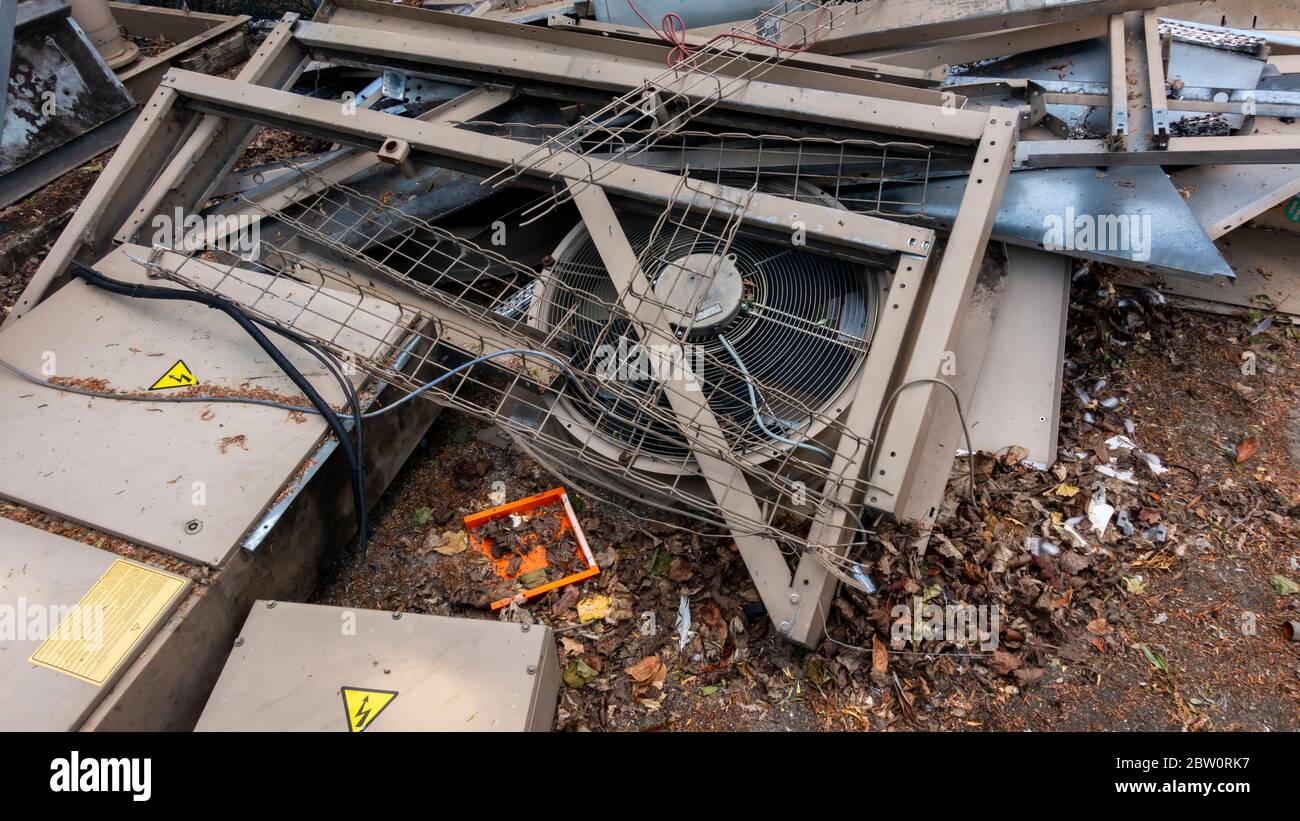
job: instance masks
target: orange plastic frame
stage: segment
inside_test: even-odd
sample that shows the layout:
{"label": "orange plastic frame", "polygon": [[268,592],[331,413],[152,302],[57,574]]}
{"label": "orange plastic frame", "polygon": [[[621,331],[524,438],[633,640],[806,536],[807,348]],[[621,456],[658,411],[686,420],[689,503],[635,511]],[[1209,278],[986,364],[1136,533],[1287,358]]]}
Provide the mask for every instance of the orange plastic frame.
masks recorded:
{"label": "orange plastic frame", "polygon": [[[469,515],[463,521],[471,546],[488,557],[492,562],[496,575],[502,578],[511,579],[548,566],[545,545],[539,544],[524,556],[517,571],[512,576],[507,573],[509,557],[495,558],[492,553],[491,540],[477,537],[472,531],[488,522],[514,514],[521,514],[552,506],[562,506],[562,514],[556,511],[560,526],[556,533],[557,537],[567,529],[572,530],[579,545],[578,549],[588,565],[584,570],[524,591],[522,595],[527,600],[555,589],[596,576],[600,571],[565,490],[561,487]],[[497,610],[510,603],[514,597],[506,597],[491,603],[491,609]]]}

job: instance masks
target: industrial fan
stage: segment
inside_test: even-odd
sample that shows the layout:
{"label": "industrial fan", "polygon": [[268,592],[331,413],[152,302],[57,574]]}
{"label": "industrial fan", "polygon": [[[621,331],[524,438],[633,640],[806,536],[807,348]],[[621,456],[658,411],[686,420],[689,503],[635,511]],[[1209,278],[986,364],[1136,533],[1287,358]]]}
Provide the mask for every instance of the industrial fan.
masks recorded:
{"label": "industrial fan", "polygon": [[[685,348],[699,386],[738,456],[760,463],[797,447],[805,458],[830,457],[826,450],[812,442],[842,406],[836,403],[853,381],[868,350],[884,285],[882,271],[742,234],[726,241],[706,230],[658,230],[655,219],[624,212],[619,221],[641,264],[655,297]],[[609,310],[619,297],[585,224],[579,222],[559,244],[535,289],[528,321],[540,331],[559,331],[574,345],[573,361],[599,367],[603,358],[635,349],[636,337],[624,312]],[[691,469],[691,452],[683,435],[660,413],[651,413],[654,380],[633,367],[630,379],[613,389],[593,391],[596,403],[565,393],[554,400],[552,410],[572,437],[634,470],[665,475]],[[668,400],[658,397],[658,409],[666,408]]]}

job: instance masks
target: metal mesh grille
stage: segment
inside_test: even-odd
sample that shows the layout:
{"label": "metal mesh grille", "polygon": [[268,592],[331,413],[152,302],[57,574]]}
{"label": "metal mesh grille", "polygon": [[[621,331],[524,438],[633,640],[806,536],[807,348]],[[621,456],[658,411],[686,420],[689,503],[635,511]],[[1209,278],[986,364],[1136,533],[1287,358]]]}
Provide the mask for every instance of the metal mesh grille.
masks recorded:
{"label": "metal mesh grille", "polygon": [[[735,361],[719,340],[727,339],[752,376],[779,388],[780,395],[765,403],[766,425],[795,434],[808,428],[807,407],[821,410],[843,390],[866,354],[878,299],[879,279],[858,266],[801,250],[740,236],[725,247],[721,240],[694,229],[661,230],[651,218],[627,214],[619,221],[634,249],[642,251],[642,270],[651,283],[673,273],[673,266],[693,256],[728,257],[741,285],[738,311],[723,310],[702,320],[708,330],[680,328],[689,361],[694,362],[707,400],[728,429],[734,429],[740,450],[755,450],[770,443],[756,423],[745,383],[734,368],[716,368],[710,363]],[[576,358],[597,362],[598,352],[621,357],[620,364],[635,355],[636,335],[626,317],[612,317],[602,308],[619,297],[585,226],[579,225],[562,244],[555,263],[542,276],[542,288],[555,284],[555,298],[543,298],[544,311],[533,314],[543,330],[567,319],[572,324]],[[681,434],[666,432],[661,443],[647,442],[629,430],[614,428],[609,435],[671,461],[683,460],[688,451]],[[596,410],[580,405],[573,411],[595,425]],[[649,391],[649,380],[638,380],[637,386]]]}
{"label": "metal mesh grille", "polygon": [[[672,134],[655,134],[647,129],[592,127],[571,146],[590,164],[616,159],[626,165],[649,168],[743,189],[771,190],[791,199],[824,202],[827,197],[851,211],[886,217],[924,217],[929,178],[939,172],[966,173],[971,161],[964,157],[936,157],[934,145],[910,141],[885,141],[680,130]],[[546,143],[558,132],[574,132],[575,127],[508,122],[504,123],[474,121],[460,124],[465,128],[526,143]],[[533,219],[553,210],[563,197],[542,200],[525,214]],[[904,197],[895,183],[910,183]]]}
{"label": "metal mesh grille", "polygon": [[[805,50],[849,16],[856,15],[863,4],[838,0],[820,3],[784,0],[753,20],[699,45],[680,44],[669,53],[667,69],[662,74],[628,92],[547,138],[533,151],[489,180],[497,187],[515,181],[527,169],[558,156],[565,170],[583,174],[587,184],[596,184],[615,163],[625,163],[653,149],[725,99],[792,56]],[[555,194],[555,203],[571,195],[570,191]]]}
{"label": "metal mesh grille", "polygon": [[[414,391],[473,357],[492,356],[490,363],[463,370],[422,395],[502,426],[540,460],[564,476],[696,511],[706,521],[805,548],[808,523],[846,489],[865,490],[867,481],[830,473],[829,446],[863,455],[869,444],[866,434],[845,429],[838,417],[844,406],[835,401],[869,348],[875,271],[803,250],[795,251],[738,234],[736,210],[723,219],[702,194],[690,210],[668,209],[656,219],[628,217],[626,227],[637,237],[642,286],[620,290],[592,257],[574,254],[541,273],[349,188],[304,173],[315,194],[302,207],[274,215],[292,226],[300,241],[262,247],[255,261],[211,249],[195,256],[156,252],[148,264],[153,274],[204,292],[225,294],[250,313],[313,337],[359,368],[395,385]],[[684,260],[694,255],[709,262],[730,258],[751,311],[723,327],[740,359],[719,345],[716,333],[699,328],[698,312],[655,285],[667,275],[718,274]],[[638,378],[609,378],[592,354],[595,345],[620,341],[683,354],[685,380],[660,369],[677,365],[669,357]],[[704,451],[736,467],[733,492],[763,497],[762,517],[726,516],[688,454]],[[666,333],[633,320],[641,304],[675,317]],[[407,367],[393,367],[404,350]],[[826,360],[807,369],[812,357]]]}

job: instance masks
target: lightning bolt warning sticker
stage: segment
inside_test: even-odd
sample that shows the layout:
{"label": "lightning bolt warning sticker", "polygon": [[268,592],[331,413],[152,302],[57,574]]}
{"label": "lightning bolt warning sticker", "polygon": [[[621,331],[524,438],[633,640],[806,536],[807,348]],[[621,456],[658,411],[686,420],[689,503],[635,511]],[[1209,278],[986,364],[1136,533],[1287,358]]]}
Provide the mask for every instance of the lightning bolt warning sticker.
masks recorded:
{"label": "lightning bolt warning sticker", "polygon": [[345,709],[345,714],[350,732],[361,732],[367,729],[384,709],[397,697],[399,691],[377,690],[348,687],[342,687],[341,692]]}
{"label": "lightning bolt warning sticker", "polygon": [[197,378],[183,360],[178,359],[148,390],[162,390],[172,388],[193,386],[197,384]]}

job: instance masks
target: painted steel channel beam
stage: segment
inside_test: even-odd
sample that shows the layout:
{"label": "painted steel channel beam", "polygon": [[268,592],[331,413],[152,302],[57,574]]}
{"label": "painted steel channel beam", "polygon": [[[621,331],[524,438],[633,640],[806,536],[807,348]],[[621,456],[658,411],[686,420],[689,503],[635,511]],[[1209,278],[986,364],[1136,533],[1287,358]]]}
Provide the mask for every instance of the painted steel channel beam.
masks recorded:
{"label": "painted steel channel beam", "polygon": [[868,0],[864,2],[831,8],[830,32],[823,35],[810,49],[816,53],[841,54],[930,41],[944,38],[1019,27],[1049,24],[1152,8],[1167,4],[1166,0],[1061,0],[1019,3],[1006,0]]}
{"label": "painted steel channel beam", "polygon": [[[902,516],[908,505],[911,488],[917,477],[918,449],[923,447],[940,403],[954,401],[947,391],[927,380],[943,380],[945,366],[963,367],[961,362],[951,362],[964,317],[1007,182],[1018,134],[1014,110],[994,108],[990,113],[990,126],[978,152],[977,159],[941,259],[908,362],[898,387],[879,441],[875,442],[870,477],[874,487],[866,494],[868,506]],[[933,510],[914,517],[926,526],[934,522]]]}
{"label": "painted steel channel beam", "polygon": [[1142,35],[1147,63],[1147,85],[1152,123],[1151,127],[1152,143],[1155,148],[1162,149],[1167,146],[1169,138],[1169,114],[1163,58],[1162,42],[1158,29],[1158,14],[1154,11],[1145,11],[1142,18]]}
{"label": "painted steel channel beam", "polygon": [[[938,141],[968,144],[976,142],[983,130],[982,114],[953,108],[953,97],[944,108],[944,93],[862,80],[862,95],[692,72],[682,72],[669,82],[662,82],[667,68],[585,53],[577,49],[540,48],[524,43],[477,42],[409,33],[396,33],[308,22],[297,25],[294,35],[302,45],[336,61],[353,54],[365,65],[392,64],[443,67],[504,83],[520,79],[598,90],[620,95],[653,83],[666,95],[679,94],[691,102],[709,103],[723,93],[716,105],[723,110]],[[867,96],[865,92],[874,92],[883,96]]]}
{"label": "painted steel channel beam", "polygon": [[[928,87],[947,79],[947,69],[934,70],[929,67],[938,63],[915,67],[879,62],[865,58],[841,57],[804,52],[781,54],[781,69],[805,69],[820,74],[837,74],[859,79],[878,80],[905,85]],[[663,38],[645,28],[636,28],[588,19],[575,19],[564,16],[552,16],[547,23],[551,28],[597,36],[606,39],[652,45],[662,48]],[[779,54],[773,49],[746,43],[746,57],[771,58]],[[711,39],[686,33],[684,40],[689,45],[699,47],[708,44]],[[795,79],[795,75],[782,72],[763,75],[771,82],[786,82],[786,78]],[[716,41],[714,48],[727,48],[727,39]]]}
{"label": "painted steel channel beam", "polygon": [[1109,151],[1102,140],[1024,140],[1017,146],[1016,167],[1041,168],[1137,164],[1178,166],[1209,164],[1223,164],[1292,163],[1300,160],[1300,136],[1255,134],[1221,137],[1171,137],[1166,150]]}
{"label": "painted steel channel beam", "polygon": [[[689,398],[684,380],[691,378],[684,373],[681,380],[663,381],[665,394],[719,509],[727,524],[771,619],[781,632],[788,633],[793,606],[789,593],[790,570],[775,540],[748,532],[742,523],[766,520],[741,469],[718,454],[731,448],[702,392],[694,392],[695,399]],[[637,326],[640,339],[674,340],[665,311],[652,300],[651,287],[604,191],[597,186],[574,184],[572,195],[626,311]],[[684,355],[668,360],[686,363]]]}
{"label": "painted steel channel beam", "polygon": [[1123,16],[1116,14],[1110,16],[1108,23],[1110,122],[1109,136],[1116,146],[1122,147],[1129,130],[1127,94],[1125,32]]}
{"label": "painted steel channel beam", "polygon": [[[921,295],[931,260],[928,256],[901,255],[890,281],[890,286],[882,305],[887,305],[872,337],[872,343],[855,387],[852,401],[843,420],[844,428],[863,438],[869,437],[884,406],[915,311],[916,302]],[[848,520],[846,508],[860,506],[862,499],[853,489],[868,467],[869,452],[859,452],[857,441],[850,437],[841,437],[828,475],[848,480],[835,488],[822,491],[839,503],[822,509],[814,519],[807,538],[811,545],[846,545],[856,538],[856,525]],[[798,607],[786,637],[801,645],[815,647],[820,640],[838,581],[816,557],[806,554],[800,558],[789,593]]]}
{"label": "painted steel channel beam", "polygon": [[722,219],[736,213],[749,226],[788,236],[801,229],[811,241],[870,254],[927,251],[933,240],[933,232],[883,219],[706,182],[692,183],[691,190],[682,190],[678,175],[613,163],[605,164],[594,181],[588,168],[572,154],[541,155],[534,145],[368,110],[345,114],[338,103],[189,72],[174,71],[165,78],[162,87],[174,90],[196,108],[291,129],[307,129],[338,142],[376,150],[388,140],[406,140],[414,150],[481,169],[520,168],[530,178],[551,188],[570,182],[597,184],[611,194],[649,203],[661,209],[675,202],[683,207],[707,199],[720,201],[715,210]]}
{"label": "painted steel channel beam", "polygon": [[[117,235],[120,241],[134,241],[150,226],[155,215],[171,216],[178,208],[185,215],[196,213],[210,196],[226,173],[231,169],[254,134],[255,126],[248,122],[209,115],[200,121],[193,134],[151,186],[130,218]],[[285,15],[239,73],[235,82],[285,88],[295,82],[305,64],[305,56],[292,36],[292,29],[299,16],[291,13]]]}
{"label": "painted steel channel beam", "polygon": [[1108,22],[1105,16],[1047,25],[1028,27],[948,39],[937,42],[927,41],[906,48],[841,55],[848,59],[863,59],[933,71],[938,67],[960,65],[981,60],[1003,57],[1107,36]]}

